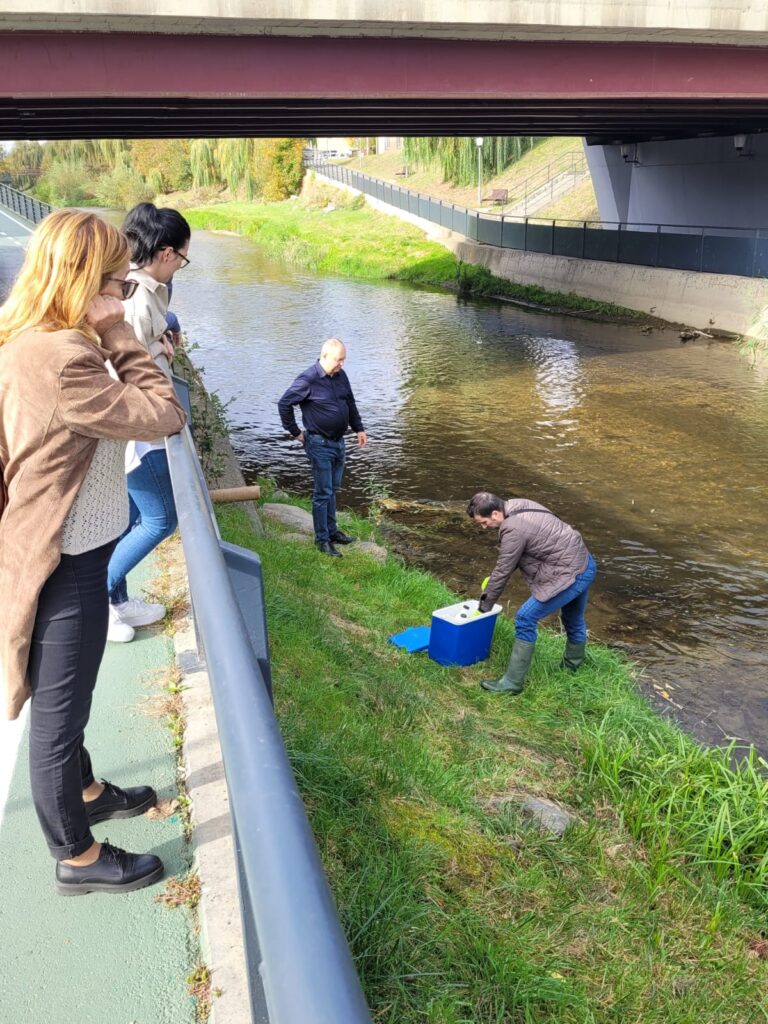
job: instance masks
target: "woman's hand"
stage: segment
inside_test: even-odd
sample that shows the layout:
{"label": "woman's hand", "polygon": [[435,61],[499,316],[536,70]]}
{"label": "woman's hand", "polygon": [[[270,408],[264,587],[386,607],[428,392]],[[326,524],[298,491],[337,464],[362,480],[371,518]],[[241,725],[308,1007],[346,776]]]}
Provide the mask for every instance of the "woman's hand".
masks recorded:
{"label": "woman's hand", "polygon": [[125,319],[125,312],[122,302],[114,296],[99,293],[90,303],[86,313],[86,321],[102,339],[106,333],[111,327]]}

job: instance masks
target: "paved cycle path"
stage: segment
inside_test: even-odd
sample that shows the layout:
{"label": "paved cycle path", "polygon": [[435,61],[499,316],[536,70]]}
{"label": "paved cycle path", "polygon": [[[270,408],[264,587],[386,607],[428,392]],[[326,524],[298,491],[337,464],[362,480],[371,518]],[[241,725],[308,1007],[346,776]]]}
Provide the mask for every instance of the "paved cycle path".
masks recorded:
{"label": "paved cycle path", "polygon": [[[54,863],[47,852],[32,805],[29,787],[25,728],[0,827],[0,1021],[37,1024],[193,1024],[196,1012],[185,982],[198,956],[187,909],[169,909],[156,901],[166,882],[126,895],[96,894],[65,898],[54,893]],[[170,734],[162,719],[147,713],[149,699],[158,692],[158,676],[173,663],[173,643],[157,626],[139,630],[131,644],[108,644],[95,693],[93,710],[86,738],[97,778],[104,777],[119,785],[152,784],[162,800],[176,797],[175,763]],[[95,825],[94,837],[137,852],[152,852],[164,859],[167,877],[187,873],[191,855],[184,841],[179,814],[155,821],[142,817]],[[137,594],[152,570],[146,561],[130,577],[131,594]],[[9,723],[1,722],[0,747],[4,744]]]}

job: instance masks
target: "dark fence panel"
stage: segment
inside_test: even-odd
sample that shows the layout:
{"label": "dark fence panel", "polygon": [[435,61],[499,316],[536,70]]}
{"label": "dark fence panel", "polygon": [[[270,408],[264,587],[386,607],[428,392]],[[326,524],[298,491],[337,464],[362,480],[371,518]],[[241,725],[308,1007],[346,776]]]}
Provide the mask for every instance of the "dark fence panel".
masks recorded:
{"label": "dark fence panel", "polygon": [[645,230],[641,228],[635,229],[631,226],[621,228],[619,243],[619,262],[647,266],[657,266],[659,241],[659,234],[658,229]]}
{"label": "dark fence panel", "polygon": [[529,220],[527,231],[527,250],[532,252],[548,254],[553,252],[553,244],[554,222],[543,223],[541,222],[534,222]]}
{"label": "dark fence panel", "polygon": [[616,262],[618,251],[618,233],[614,228],[603,229],[602,227],[592,226],[587,222],[584,235],[584,258],[589,259]]}
{"label": "dark fence panel", "polygon": [[505,225],[503,220],[500,216],[495,218],[479,216],[477,226],[477,240],[482,243],[503,246],[503,232]]}
{"label": "dark fence panel", "polygon": [[676,232],[672,230],[661,230],[659,240],[659,265],[672,269],[697,271],[701,269],[702,255],[702,235]]}
{"label": "dark fence panel", "polygon": [[406,210],[481,243],[539,253],[635,265],[755,277],[768,276],[768,230],[747,230],[712,227],[581,222],[560,222],[535,218],[506,217],[464,209],[357,172],[344,176],[346,169],[337,165],[315,164],[319,173],[338,180],[350,180],[356,188],[389,204]]}
{"label": "dark fence panel", "polygon": [[754,260],[756,237],[722,236],[705,235],[703,241],[702,271],[723,274],[736,274],[742,276],[752,276]]}
{"label": "dark fence panel", "polygon": [[568,226],[554,223],[553,254],[577,258],[583,258],[584,238],[584,231],[582,226]]}

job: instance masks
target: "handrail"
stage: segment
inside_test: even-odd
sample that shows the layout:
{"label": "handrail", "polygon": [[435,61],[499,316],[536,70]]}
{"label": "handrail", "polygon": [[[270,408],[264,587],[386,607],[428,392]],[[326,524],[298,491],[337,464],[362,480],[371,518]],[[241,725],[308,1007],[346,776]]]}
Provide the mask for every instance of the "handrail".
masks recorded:
{"label": "handrail", "polygon": [[[582,173],[586,166],[586,159],[583,153],[577,150],[570,150],[531,174],[520,183],[509,187],[509,194],[515,197],[509,200],[509,205],[513,205],[526,202],[531,193],[545,186],[555,179],[565,174],[571,174]],[[541,180],[531,184],[538,176]],[[553,167],[559,168],[552,174]]]}
{"label": "handrail", "polygon": [[0,204],[13,211],[32,223],[37,224],[52,211],[53,207],[36,199],[25,192],[14,189],[6,184],[0,183]]}
{"label": "handrail", "polygon": [[371,1024],[371,1019],[284,746],[267,687],[232,586],[189,427],[165,441],[197,628],[208,668],[228,789],[241,885],[241,900],[254,1022],[276,1024]]}

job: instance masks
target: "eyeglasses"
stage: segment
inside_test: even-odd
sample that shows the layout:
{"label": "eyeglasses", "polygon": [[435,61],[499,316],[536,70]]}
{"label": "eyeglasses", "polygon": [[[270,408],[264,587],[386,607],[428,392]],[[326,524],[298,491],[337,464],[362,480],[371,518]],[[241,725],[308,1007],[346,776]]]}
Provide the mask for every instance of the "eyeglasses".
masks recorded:
{"label": "eyeglasses", "polygon": [[120,284],[122,299],[125,301],[129,300],[135,293],[139,285],[139,282],[132,280],[119,279],[114,277],[107,277],[106,280]]}
{"label": "eyeglasses", "polygon": [[175,248],[171,247],[172,252],[181,259],[182,263],[179,269],[183,269],[187,267],[191,262],[189,258],[178,252]]}

